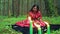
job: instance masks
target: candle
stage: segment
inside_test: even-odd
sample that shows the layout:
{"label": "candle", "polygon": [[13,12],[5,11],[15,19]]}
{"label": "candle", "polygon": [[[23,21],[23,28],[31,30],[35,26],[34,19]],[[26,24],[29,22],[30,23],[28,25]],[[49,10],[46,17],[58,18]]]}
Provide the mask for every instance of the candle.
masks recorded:
{"label": "candle", "polygon": [[41,28],[42,27],[38,28],[38,34],[42,34],[41,29]]}
{"label": "candle", "polygon": [[33,33],[32,21],[30,21],[30,34],[34,34]]}
{"label": "candle", "polygon": [[47,34],[50,34],[50,25],[47,25]]}
{"label": "candle", "polygon": [[47,34],[50,34],[50,26],[46,21],[45,23],[47,26]]}
{"label": "candle", "polygon": [[33,34],[33,26],[30,15],[28,18],[28,19],[30,23],[30,34]]}

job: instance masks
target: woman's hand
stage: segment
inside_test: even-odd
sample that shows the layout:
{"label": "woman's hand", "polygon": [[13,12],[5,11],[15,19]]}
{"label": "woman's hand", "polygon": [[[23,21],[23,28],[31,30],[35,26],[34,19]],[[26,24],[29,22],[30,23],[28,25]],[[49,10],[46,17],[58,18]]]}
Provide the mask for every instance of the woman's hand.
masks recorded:
{"label": "woman's hand", "polygon": [[40,28],[40,25],[36,23],[33,24],[38,28]]}
{"label": "woman's hand", "polygon": [[31,17],[29,15],[28,20],[31,21]]}
{"label": "woman's hand", "polygon": [[44,22],[48,27],[49,25],[49,23],[45,21]]}

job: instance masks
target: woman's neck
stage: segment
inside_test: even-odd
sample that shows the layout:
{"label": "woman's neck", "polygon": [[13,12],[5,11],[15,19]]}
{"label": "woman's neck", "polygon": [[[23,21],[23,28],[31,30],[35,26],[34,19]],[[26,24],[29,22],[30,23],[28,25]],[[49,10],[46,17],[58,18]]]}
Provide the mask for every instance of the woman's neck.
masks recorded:
{"label": "woman's neck", "polygon": [[39,12],[37,11],[30,11],[35,14]]}

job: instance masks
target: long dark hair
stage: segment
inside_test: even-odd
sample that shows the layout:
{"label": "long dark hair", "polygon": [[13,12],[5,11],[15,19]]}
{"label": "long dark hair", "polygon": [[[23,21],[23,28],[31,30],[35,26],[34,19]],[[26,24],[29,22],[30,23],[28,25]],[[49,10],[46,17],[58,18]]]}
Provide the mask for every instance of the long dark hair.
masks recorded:
{"label": "long dark hair", "polygon": [[35,4],[35,5],[33,5],[30,11],[33,11],[33,8],[36,6],[37,7],[37,11],[39,11],[39,6]]}

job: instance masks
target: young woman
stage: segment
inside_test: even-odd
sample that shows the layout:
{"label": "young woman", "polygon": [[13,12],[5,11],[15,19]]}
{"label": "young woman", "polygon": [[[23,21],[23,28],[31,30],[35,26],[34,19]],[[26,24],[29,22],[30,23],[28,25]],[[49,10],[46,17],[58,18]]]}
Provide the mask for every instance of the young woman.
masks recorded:
{"label": "young woman", "polygon": [[[14,29],[18,30],[17,29],[23,33],[24,34],[29,34],[29,30],[30,22],[31,20],[33,24],[33,33],[36,34],[37,30],[37,26],[34,24],[37,24],[41,26],[41,27],[45,27],[46,25],[42,20],[42,16],[40,10],[39,11],[39,6],[35,5],[33,5],[33,6],[29,12],[28,16],[26,20],[20,21],[16,23],[16,26],[19,26],[14,28]],[[29,18],[30,16],[30,20]]]}

